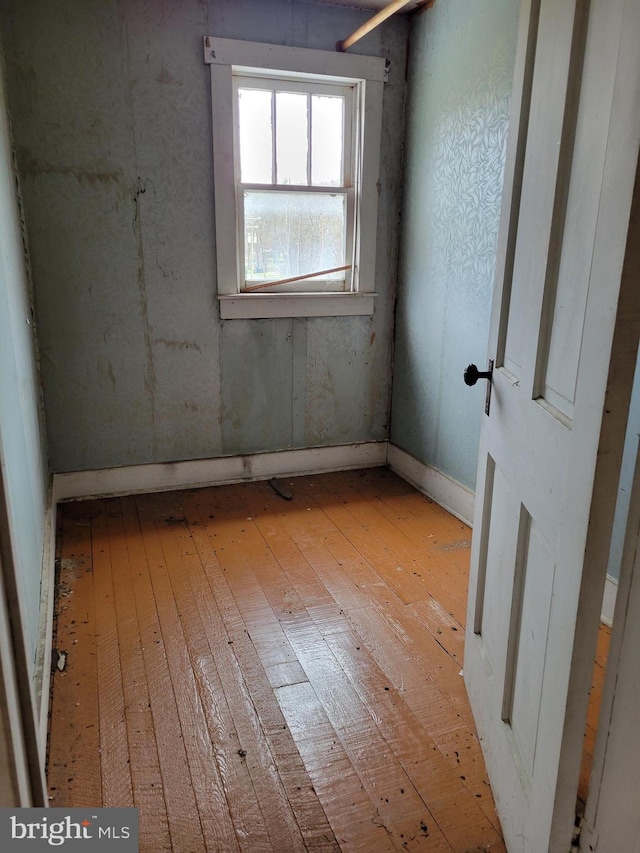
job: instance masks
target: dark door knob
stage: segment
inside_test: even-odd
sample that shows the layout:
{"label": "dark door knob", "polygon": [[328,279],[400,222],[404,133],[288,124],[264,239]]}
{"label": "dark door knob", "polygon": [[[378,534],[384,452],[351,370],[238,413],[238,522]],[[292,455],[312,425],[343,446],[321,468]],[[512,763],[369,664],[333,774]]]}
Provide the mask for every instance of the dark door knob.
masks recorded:
{"label": "dark door knob", "polygon": [[488,359],[488,371],[479,371],[475,364],[468,365],[463,374],[464,381],[467,386],[473,386],[477,383],[478,379],[488,379],[486,391],[485,406],[485,413],[489,416],[490,409],[492,377],[494,363],[493,359]]}
{"label": "dark door knob", "polygon": [[492,374],[492,370],[483,371],[479,371],[475,364],[471,364],[464,370],[464,382],[469,386],[473,386],[477,383],[478,379],[486,379],[491,380]]}

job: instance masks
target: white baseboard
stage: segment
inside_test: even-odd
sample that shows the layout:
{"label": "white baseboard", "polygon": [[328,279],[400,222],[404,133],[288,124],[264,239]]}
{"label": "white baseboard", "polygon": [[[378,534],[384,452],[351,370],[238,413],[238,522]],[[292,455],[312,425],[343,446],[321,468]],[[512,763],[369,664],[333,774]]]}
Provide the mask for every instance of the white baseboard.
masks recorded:
{"label": "white baseboard", "polygon": [[387,441],[355,444],[234,456],[166,463],[129,466],[58,474],[54,475],[55,495],[58,501],[180,489],[266,479],[276,476],[283,477],[385,465],[387,452]]}
{"label": "white baseboard", "polygon": [[601,616],[601,621],[610,627],[612,627],[618,586],[618,581],[611,576],[607,575],[606,577]]}
{"label": "white baseboard", "polygon": [[473,524],[474,492],[436,469],[421,462],[411,455],[393,444],[388,443],[387,462],[393,470],[445,509],[470,526]]}
{"label": "white baseboard", "polygon": [[38,637],[33,677],[35,698],[35,707],[38,747],[42,772],[44,773],[45,769],[47,744],[52,652],[55,587],[56,521],[56,507],[57,501],[52,482],[49,488],[45,518],[43,540],[43,550]]}

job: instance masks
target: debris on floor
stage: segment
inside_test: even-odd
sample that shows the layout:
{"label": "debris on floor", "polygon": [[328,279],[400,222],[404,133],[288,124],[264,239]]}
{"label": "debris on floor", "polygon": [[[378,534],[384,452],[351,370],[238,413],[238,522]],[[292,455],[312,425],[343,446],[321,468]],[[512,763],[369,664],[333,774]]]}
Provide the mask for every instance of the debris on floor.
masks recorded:
{"label": "debris on floor", "polygon": [[278,480],[277,478],[273,477],[268,482],[272,489],[280,496],[284,499],[288,501],[292,499],[293,495],[291,491]]}

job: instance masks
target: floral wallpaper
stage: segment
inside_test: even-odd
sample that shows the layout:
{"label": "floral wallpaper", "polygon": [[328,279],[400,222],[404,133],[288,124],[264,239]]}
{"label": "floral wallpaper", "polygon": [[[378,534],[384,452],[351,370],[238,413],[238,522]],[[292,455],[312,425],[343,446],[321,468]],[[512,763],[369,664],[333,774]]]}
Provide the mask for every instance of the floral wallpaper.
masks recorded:
{"label": "floral wallpaper", "polygon": [[490,302],[495,261],[495,249],[499,223],[510,91],[511,87],[509,58],[502,53],[494,58],[494,64],[480,69],[477,77],[470,81],[462,96],[445,103],[429,164],[433,177],[429,223],[431,251],[429,265],[437,286],[453,285],[463,291],[469,304],[482,309]]}
{"label": "floral wallpaper", "polygon": [[471,390],[462,383],[462,372],[468,363],[485,364],[486,354],[516,35],[518,0],[488,0],[483,5],[460,0],[448,0],[416,18],[410,45],[408,108],[400,268],[395,347],[391,434],[393,442],[420,460],[473,489],[484,391],[480,384]]}

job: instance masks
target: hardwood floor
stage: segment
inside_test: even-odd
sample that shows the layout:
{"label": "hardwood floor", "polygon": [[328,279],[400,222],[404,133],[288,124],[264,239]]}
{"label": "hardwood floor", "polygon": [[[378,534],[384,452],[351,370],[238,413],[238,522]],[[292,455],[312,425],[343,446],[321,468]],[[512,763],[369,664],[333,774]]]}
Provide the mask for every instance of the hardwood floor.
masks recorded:
{"label": "hardwood floor", "polygon": [[67,504],[61,507],[59,525],[60,568],[54,649],[65,653],[54,673],[48,771],[51,806],[137,806],[140,810],[140,849],[143,853],[223,851],[457,851],[505,851],[461,675],[470,530],[384,468],[285,480],[294,497],[286,502],[266,482]]}
{"label": "hardwood floor", "polygon": [[579,814],[583,814],[587,798],[598,727],[598,722],[603,693],[607,660],[611,637],[611,628],[601,622],[599,628],[597,648],[593,671],[590,698],[583,744],[583,750],[578,792],[578,803],[577,810]]}

